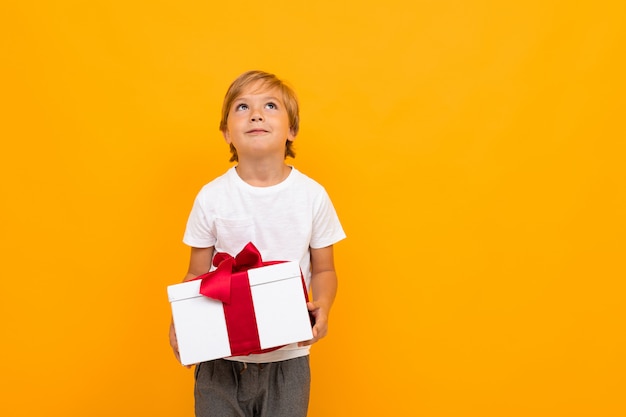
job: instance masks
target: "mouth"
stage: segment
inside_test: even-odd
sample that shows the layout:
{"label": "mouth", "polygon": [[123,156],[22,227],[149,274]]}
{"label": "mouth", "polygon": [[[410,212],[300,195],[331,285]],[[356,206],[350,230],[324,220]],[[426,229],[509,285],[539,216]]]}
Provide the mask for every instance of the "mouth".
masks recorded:
{"label": "mouth", "polygon": [[246,132],[248,134],[263,134],[268,132],[267,130],[261,129],[252,129]]}

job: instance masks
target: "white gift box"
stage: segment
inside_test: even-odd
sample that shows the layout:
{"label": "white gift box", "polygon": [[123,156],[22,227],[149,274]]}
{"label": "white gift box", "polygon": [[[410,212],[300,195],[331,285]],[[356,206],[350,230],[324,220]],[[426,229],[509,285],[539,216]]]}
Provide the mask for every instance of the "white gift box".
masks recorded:
{"label": "white gift box", "polygon": [[[295,262],[286,262],[247,270],[261,349],[267,349],[302,341],[310,340],[313,336],[299,264]],[[199,294],[201,280],[195,280],[168,286],[168,295],[171,305],[181,361],[183,365],[190,365],[210,360],[232,356],[222,302]]]}

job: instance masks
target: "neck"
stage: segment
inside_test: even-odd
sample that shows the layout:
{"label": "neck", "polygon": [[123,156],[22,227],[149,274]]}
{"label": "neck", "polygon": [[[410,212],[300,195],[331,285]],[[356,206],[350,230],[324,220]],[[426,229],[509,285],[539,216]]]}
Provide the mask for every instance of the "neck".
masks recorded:
{"label": "neck", "polygon": [[288,177],[291,171],[291,167],[282,162],[279,164],[247,164],[240,161],[236,167],[237,173],[240,178],[247,183],[253,186],[262,187],[272,186],[280,183]]}

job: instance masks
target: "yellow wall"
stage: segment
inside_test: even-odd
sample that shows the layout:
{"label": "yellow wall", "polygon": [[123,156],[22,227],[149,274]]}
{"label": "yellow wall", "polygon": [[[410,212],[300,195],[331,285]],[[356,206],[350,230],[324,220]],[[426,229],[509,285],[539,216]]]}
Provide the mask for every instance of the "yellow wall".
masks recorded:
{"label": "yellow wall", "polygon": [[164,287],[183,278],[189,250],[180,242],[188,211],[199,187],[228,168],[228,151],[217,130],[221,100],[228,85],[243,70],[258,68],[277,73],[296,87],[302,103],[302,124],[294,165],[327,186],[350,238],[336,246],[340,288],[328,338],[313,348],[314,375],[310,416],[355,416],[362,415],[450,417],[553,416],[626,416],[625,341],[626,177],[624,140],[626,10],[623,1],[332,1],[218,2],[196,1],[5,1],[0,9],[2,43],[0,131],[2,318],[0,416],[187,416],[192,414],[192,374],[174,361],[166,338],[170,314]]}

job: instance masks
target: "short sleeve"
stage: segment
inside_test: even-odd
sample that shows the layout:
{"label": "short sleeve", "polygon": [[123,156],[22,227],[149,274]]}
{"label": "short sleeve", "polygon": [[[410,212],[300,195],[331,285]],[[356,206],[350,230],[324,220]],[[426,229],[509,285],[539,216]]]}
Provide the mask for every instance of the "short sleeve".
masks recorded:
{"label": "short sleeve", "polygon": [[184,243],[192,247],[204,248],[214,246],[216,242],[215,235],[213,231],[213,221],[207,210],[203,207],[202,200],[202,192],[199,193],[194,202],[192,209],[188,218],[186,228],[183,239]]}
{"label": "short sleeve", "polygon": [[326,247],[332,245],[345,238],[346,235],[342,227],[335,209],[325,189],[321,188],[314,202],[313,225],[310,247],[316,249]]}

